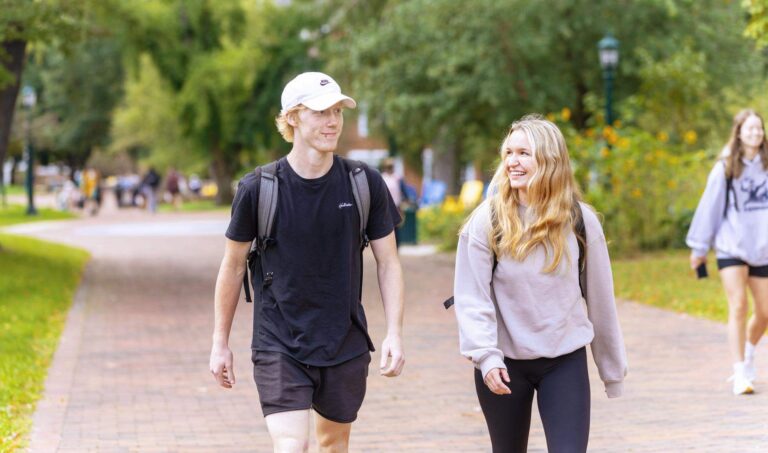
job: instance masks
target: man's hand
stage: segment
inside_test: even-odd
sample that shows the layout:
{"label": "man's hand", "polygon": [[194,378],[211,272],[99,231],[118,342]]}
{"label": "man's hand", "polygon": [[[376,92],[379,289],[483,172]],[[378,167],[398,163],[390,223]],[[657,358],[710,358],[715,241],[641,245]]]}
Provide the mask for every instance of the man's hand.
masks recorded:
{"label": "man's hand", "polygon": [[[405,363],[404,355],[402,350],[401,339],[399,336],[393,335],[388,335],[382,343],[381,350],[380,373],[381,375],[389,377],[396,377],[401,373]],[[391,358],[388,367],[386,362]]]}
{"label": "man's hand", "polygon": [[505,383],[509,383],[510,381],[507,370],[504,368],[494,368],[489,371],[484,378],[484,382],[489,389],[495,394],[500,395],[511,394],[511,391]]}
{"label": "man's hand", "polygon": [[212,349],[209,364],[211,372],[219,385],[225,388],[231,388],[235,383],[235,377],[233,369],[233,355],[228,346],[218,346],[214,345]]}

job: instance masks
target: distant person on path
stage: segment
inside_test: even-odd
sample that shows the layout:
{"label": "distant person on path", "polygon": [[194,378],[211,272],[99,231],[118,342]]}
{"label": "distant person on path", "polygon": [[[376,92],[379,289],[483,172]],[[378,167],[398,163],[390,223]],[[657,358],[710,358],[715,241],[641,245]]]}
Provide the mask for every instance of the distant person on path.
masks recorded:
{"label": "distant person on path", "polygon": [[[690,265],[693,270],[706,265],[706,256],[711,247],[715,250],[719,272],[729,305],[728,340],[731,357],[733,361],[732,390],[735,395],[753,393],[756,374],[754,363],[755,349],[768,326],[768,149],[762,117],[754,111],[746,109],[739,112],[734,118],[731,136],[722,154],[709,175],[706,186],[692,221],[686,240],[687,245],[691,248]],[[747,291],[748,287],[754,299],[754,312],[747,323],[748,304]]]}
{"label": "distant person on path", "polygon": [[101,182],[99,173],[96,169],[89,167],[82,173],[84,204],[84,211],[93,216],[98,214],[101,202],[100,185]]}
{"label": "distant person on path", "polygon": [[[403,309],[403,283],[393,230],[401,218],[379,173],[363,166],[370,188],[370,209],[365,236],[361,237],[360,219],[347,166],[355,163],[334,155],[343,126],[343,107],[355,108],[355,100],[342,94],[339,85],[326,74],[311,72],[301,74],[285,85],[277,127],[286,141],[294,143],[290,154],[276,162],[275,173],[279,186],[274,224],[268,238],[258,238],[254,267],[250,267],[255,294],[252,348],[253,371],[265,420],[276,452],[306,452],[309,444],[310,409],[314,409],[316,432],[320,451],[347,452],[351,428],[366,393],[366,380],[373,347],[361,301],[362,281],[362,252],[368,238],[376,260],[378,280],[386,316],[387,334],[381,346],[380,375],[398,376],[404,365],[401,337]],[[219,384],[227,389],[234,385],[233,358],[228,341],[252,242],[257,236],[261,176],[252,171],[240,181],[233,204],[224,257],[218,275],[215,294],[215,323],[209,368]]]}
{"label": "distant person on path", "polygon": [[[404,216],[404,205],[407,201],[406,191],[404,189],[404,181],[395,173],[394,162],[391,158],[385,158],[380,165],[381,174],[395,205],[399,209],[401,218]],[[400,228],[403,224],[399,224],[395,230],[396,245],[399,247],[401,241],[400,234]]]}
{"label": "distant person on path", "polygon": [[145,175],[141,183],[141,192],[145,200],[146,207],[150,212],[155,213],[157,210],[157,190],[160,185],[160,176],[152,166]]}
{"label": "distant person on path", "polygon": [[190,191],[194,197],[199,197],[202,187],[202,182],[197,174],[192,174],[189,178],[188,187]]}
{"label": "distant person on path", "polygon": [[[475,209],[460,233],[456,259],[454,294],[460,341],[460,353],[474,362],[476,391],[489,431],[494,453],[526,452],[528,443],[532,401],[535,392],[549,452],[586,452],[590,425],[590,388],[588,375],[586,345],[590,346],[608,398],[621,396],[627,368],[626,355],[615,303],[610,262],[605,238],[598,218],[589,206],[582,202],[573,176],[565,141],[557,126],[537,115],[529,115],[514,123],[501,146],[501,161],[492,180],[489,198]],[[584,266],[585,281],[581,282],[580,265]]]}
{"label": "distant person on path", "polygon": [[180,190],[180,175],[174,168],[170,168],[166,176],[166,190],[169,194],[171,198],[171,203],[175,211],[176,210],[180,210],[182,202],[182,198]]}

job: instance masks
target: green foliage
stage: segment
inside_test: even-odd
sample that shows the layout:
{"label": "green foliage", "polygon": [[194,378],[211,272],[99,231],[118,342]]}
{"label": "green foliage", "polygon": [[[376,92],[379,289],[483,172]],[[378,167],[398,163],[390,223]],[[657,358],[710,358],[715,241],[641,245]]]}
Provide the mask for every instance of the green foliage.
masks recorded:
{"label": "green foliage", "polygon": [[621,253],[671,247],[681,247],[696,205],[704,187],[707,175],[715,161],[714,157],[719,148],[707,152],[699,149],[695,131],[687,131],[682,142],[674,142],[664,133],[654,135],[634,127],[588,129],[581,133],[561,122],[575,168],[575,174],[587,202],[593,205],[604,218],[605,233],[613,251]]}
{"label": "green foliage", "polygon": [[177,126],[171,128],[173,134],[182,138],[183,145],[174,147],[160,128],[149,128],[140,139],[132,140],[130,132],[141,126],[129,118],[136,118],[136,104],[149,97],[133,92],[123,109],[120,130],[123,146],[131,142],[141,148],[160,146],[160,153],[169,154],[177,160],[193,151],[205,159],[219,186],[218,201],[224,203],[231,199],[230,183],[236,173],[273,157],[278,148],[285,149],[285,145],[279,137],[273,122],[280,108],[280,92],[287,79],[307,68],[309,43],[300,40],[299,31],[319,20],[316,12],[307,10],[306,1],[290,7],[278,8],[270,2],[245,2],[238,0],[153,1],[143,2],[141,8],[114,0],[108,2],[112,20],[119,36],[126,42],[136,69],[134,73],[149,77],[141,85],[153,83],[143,55],[148,56],[164,86],[150,89],[161,92],[163,124],[169,124],[169,114],[174,115]]}
{"label": "green foliage", "polygon": [[262,60],[253,41],[243,38],[251,29],[262,30],[254,21],[256,5],[235,0],[222,0],[215,2],[209,0],[171,1],[156,0],[143,2],[141,9],[121,1],[106,1],[104,5],[119,37],[125,43],[135,62],[141,62],[141,55],[148,55],[173,95],[173,109],[185,141],[194,150],[205,155],[211,164],[212,172],[220,188],[217,197],[220,202],[228,203],[232,197],[230,182],[236,169],[242,147],[235,139],[236,121],[249,96],[253,85],[251,76]]}
{"label": "green foliage", "polygon": [[[18,40],[33,43],[46,43],[58,45],[66,48],[84,34],[86,24],[85,11],[88,7],[90,0],[71,1],[67,0],[51,0],[29,1],[1,0],[0,5],[0,41],[5,42]],[[8,55],[5,54],[3,47],[0,48],[0,89],[4,89],[15,82],[13,75],[8,71],[6,65]]]}
{"label": "green foliage", "polygon": [[747,11],[749,15],[749,21],[744,31],[745,35],[755,40],[758,47],[762,48],[768,45],[768,1],[764,0],[741,0],[742,5]]}
{"label": "green foliage", "polygon": [[612,264],[616,296],[622,299],[630,300],[678,312],[726,323],[728,316],[728,306],[720,280],[716,273],[711,258],[709,264],[711,276],[707,279],[697,280],[693,272],[689,268],[688,252],[680,250],[649,253],[613,260]]}
{"label": "green foliage", "polygon": [[42,394],[44,380],[68,311],[88,256],[87,252],[51,243],[15,236],[0,234],[0,268],[4,270],[0,274],[0,384],[0,451],[22,450],[30,426],[35,404]]}
{"label": "green foliage", "polygon": [[719,0],[690,1],[684,0],[601,1],[573,0],[553,2],[531,2],[523,0],[482,0],[472,3],[472,14],[466,14],[466,2],[455,0],[414,0],[406,2],[392,0],[379,8],[382,16],[359,22],[353,33],[328,36],[333,48],[330,67],[350,72],[358,99],[369,103],[372,122],[383,137],[393,132],[406,153],[416,156],[426,143],[456,143],[460,148],[459,161],[490,163],[501,135],[508,124],[525,113],[571,109],[570,121],[578,130],[600,121],[603,87],[595,46],[609,26],[621,43],[621,61],[616,78],[616,102],[619,106],[630,96],[634,97],[624,119],[654,133],[662,131],[672,135],[693,129],[703,139],[714,126],[729,121],[723,110],[724,92],[729,87],[751,85],[758,80],[764,58],[751,50],[747,40],[742,37],[743,13],[736,3]]}
{"label": "green foliage", "polygon": [[0,207],[0,226],[7,226],[15,224],[39,221],[64,220],[76,218],[75,214],[44,208],[37,208],[38,214],[35,216],[30,216],[26,214],[27,205],[10,205],[6,208]]}
{"label": "green foliage", "polygon": [[123,95],[123,75],[122,54],[120,45],[114,38],[92,37],[73,45],[67,54],[58,49],[50,47],[41,49],[34,56],[25,76],[36,87],[39,101],[34,114],[44,120],[37,122],[43,126],[34,129],[35,144],[39,150],[47,152],[55,160],[62,160],[74,168],[83,168],[94,148],[106,146],[108,142],[113,110]]}
{"label": "green foliage", "polygon": [[447,209],[443,206],[434,206],[419,209],[417,213],[417,234],[419,243],[436,243],[441,251],[455,251],[458,241],[459,231],[472,210],[463,210]]}
{"label": "green foliage", "polygon": [[109,149],[112,154],[126,153],[136,160],[161,170],[172,166],[184,172],[204,173],[208,166],[208,160],[205,155],[195,151],[191,142],[183,133],[177,114],[175,96],[167,81],[162,79],[149,57],[145,55],[130,69],[136,72],[126,79],[124,99],[115,111],[112,129],[112,142]]}

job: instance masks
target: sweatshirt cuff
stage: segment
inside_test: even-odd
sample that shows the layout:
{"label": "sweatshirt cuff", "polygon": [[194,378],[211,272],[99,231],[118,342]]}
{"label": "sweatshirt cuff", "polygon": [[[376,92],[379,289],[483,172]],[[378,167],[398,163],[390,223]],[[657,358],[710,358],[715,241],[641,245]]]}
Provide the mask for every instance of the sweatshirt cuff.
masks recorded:
{"label": "sweatshirt cuff", "polygon": [[622,380],[617,382],[605,382],[605,391],[609,399],[610,398],[616,398],[621,396],[623,392],[623,384]]}
{"label": "sweatshirt cuff", "polygon": [[499,368],[506,369],[506,365],[504,363],[503,358],[495,354],[490,354],[480,362],[478,365],[480,369],[482,377],[485,378],[485,377],[489,371],[495,368]]}
{"label": "sweatshirt cuff", "polygon": [[692,248],[693,255],[698,258],[705,257],[706,257],[708,253],[708,249],[694,248],[693,250]]}

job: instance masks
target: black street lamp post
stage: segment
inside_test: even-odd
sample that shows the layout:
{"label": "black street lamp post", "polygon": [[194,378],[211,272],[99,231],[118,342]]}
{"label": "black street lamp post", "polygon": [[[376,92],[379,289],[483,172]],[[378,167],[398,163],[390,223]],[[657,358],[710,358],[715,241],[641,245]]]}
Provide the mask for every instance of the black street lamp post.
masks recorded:
{"label": "black street lamp post", "polygon": [[605,121],[607,125],[613,125],[614,119],[612,106],[613,86],[615,75],[615,71],[618,65],[619,59],[619,41],[609,33],[598,42],[598,51],[601,68],[603,69],[603,77],[605,84],[605,95],[606,99],[605,110]]}
{"label": "black street lamp post", "polygon": [[28,205],[26,215],[38,215],[34,205],[34,149],[31,142],[30,133],[30,117],[33,109],[36,104],[36,94],[34,90],[31,86],[25,86],[22,90],[22,104],[25,110],[24,129],[24,138],[25,152],[27,160],[26,183],[26,187],[28,198]]}

